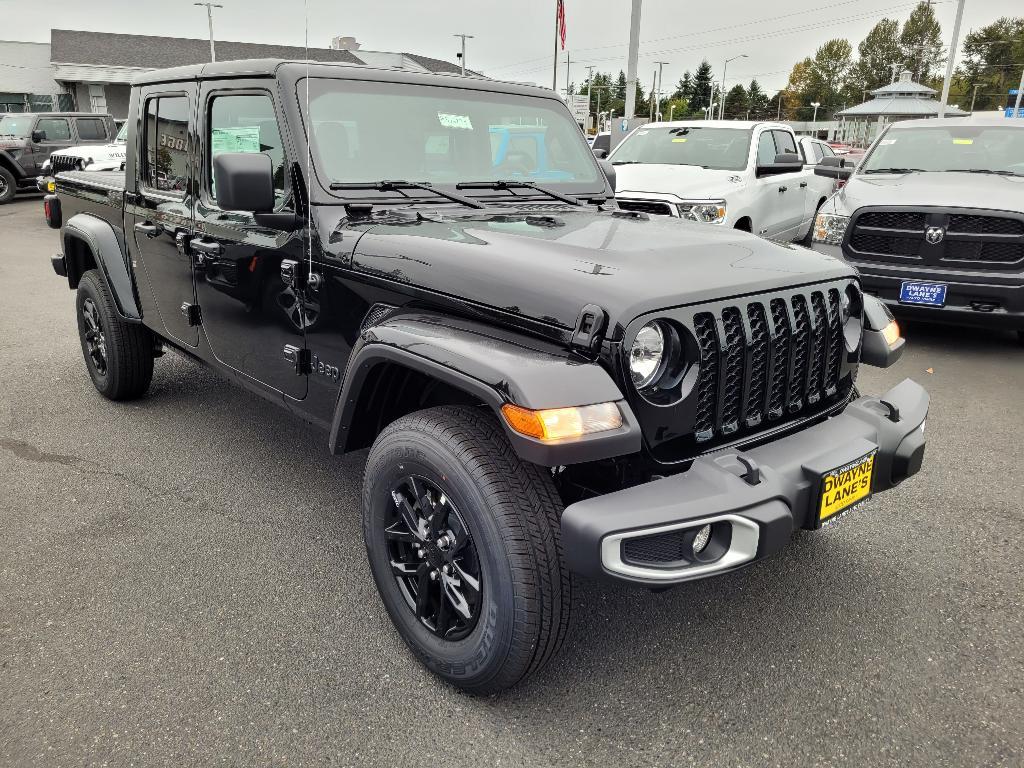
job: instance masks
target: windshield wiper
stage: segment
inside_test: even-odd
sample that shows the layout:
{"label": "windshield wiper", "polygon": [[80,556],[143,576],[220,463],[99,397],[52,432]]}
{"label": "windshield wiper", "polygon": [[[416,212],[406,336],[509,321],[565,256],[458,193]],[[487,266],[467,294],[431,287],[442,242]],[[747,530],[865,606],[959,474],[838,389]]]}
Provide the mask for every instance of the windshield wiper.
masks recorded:
{"label": "windshield wiper", "polygon": [[1012,176],[1024,176],[1024,174],[1018,173],[1013,171],[1005,170],[979,169],[949,169],[949,172],[977,173],[982,174],[988,174]]}
{"label": "windshield wiper", "polygon": [[522,188],[531,189],[563,202],[573,205],[582,205],[581,201],[574,197],[568,196],[547,188],[539,186],[532,182],[515,180],[495,180],[497,181],[463,182],[456,184],[456,189],[479,189],[510,190],[514,188]]}
{"label": "windshield wiper", "polygon": [[471,198],[436,188],[429,184],[399,180],[383,180],[378,182],[371,182],[331,183],[328,188],[333,191],[348,190],[374,190],[384,192],[396,191],[400,192],[405,189],[414,189],[428,191],[452,201],[477,209],[483,209],[485,205]]}
{"label": "windshield wiper", "polygon": [[923,169],[915,168],[878,168],[874,169],[868,169],[861,172],[865,174],[879,174],[883,173],[894,174],[902,174],[916,172],[928,172]]}

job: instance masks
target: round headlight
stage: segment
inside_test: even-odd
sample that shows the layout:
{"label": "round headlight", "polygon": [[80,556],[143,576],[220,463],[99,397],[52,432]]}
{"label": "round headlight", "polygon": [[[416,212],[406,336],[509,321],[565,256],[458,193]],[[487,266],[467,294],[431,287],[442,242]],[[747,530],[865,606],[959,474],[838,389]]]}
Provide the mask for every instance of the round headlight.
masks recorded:
{"label": "round headlight", "polygon": [[644,326],[638,333],[630,351],[629,364],[632,379],[635,386],[639,389],[649,386],[656,378],[660,370],[664,355],[665,338],[658,322],[653,322]]}

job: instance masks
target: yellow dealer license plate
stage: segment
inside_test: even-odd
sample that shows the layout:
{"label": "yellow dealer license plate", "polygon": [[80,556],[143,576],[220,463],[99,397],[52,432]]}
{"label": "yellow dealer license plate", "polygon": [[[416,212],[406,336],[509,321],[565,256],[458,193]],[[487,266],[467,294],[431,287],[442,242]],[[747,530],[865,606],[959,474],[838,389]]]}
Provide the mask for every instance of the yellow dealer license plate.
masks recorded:
{"label": "yellow dealer license plate", "polygon": [[875,459],[875,451],[866,456],[828,473],[822,478],[821,495],[819,509],[819,522],[825,521],[846,509],[866,499],[871,493],[873,472]]}

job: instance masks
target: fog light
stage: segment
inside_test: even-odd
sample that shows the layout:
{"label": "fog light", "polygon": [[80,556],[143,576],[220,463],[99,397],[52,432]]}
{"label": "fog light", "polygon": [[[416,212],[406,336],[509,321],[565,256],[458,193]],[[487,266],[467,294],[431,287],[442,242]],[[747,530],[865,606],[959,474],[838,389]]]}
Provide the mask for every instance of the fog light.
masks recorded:
{"label": "fog light", "polygon": [[706,524],[701,527],[694,538],[692,548],[694,555],[699,555],[707,546],[711,537],[711,524]]}

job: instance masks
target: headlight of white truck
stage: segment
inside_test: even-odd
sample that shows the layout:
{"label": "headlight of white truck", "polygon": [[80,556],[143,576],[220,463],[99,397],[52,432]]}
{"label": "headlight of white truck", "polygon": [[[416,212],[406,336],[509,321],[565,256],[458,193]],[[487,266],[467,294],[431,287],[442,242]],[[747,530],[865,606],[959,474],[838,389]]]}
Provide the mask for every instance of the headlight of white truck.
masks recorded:
{"label": "headlight of white truck", "polygon": [[813,241],[833,245],[841,245],[849,222],[850,216],[833,214],[819,213],[816,218],[813,230]]}
{"label": "headlight of white truck", "polygon": [[725,200],[709,200],[705,201],[689,201],[678,204],[678,211],[681,218],[707,223],[722,224],[726,218],[727,209]]}

